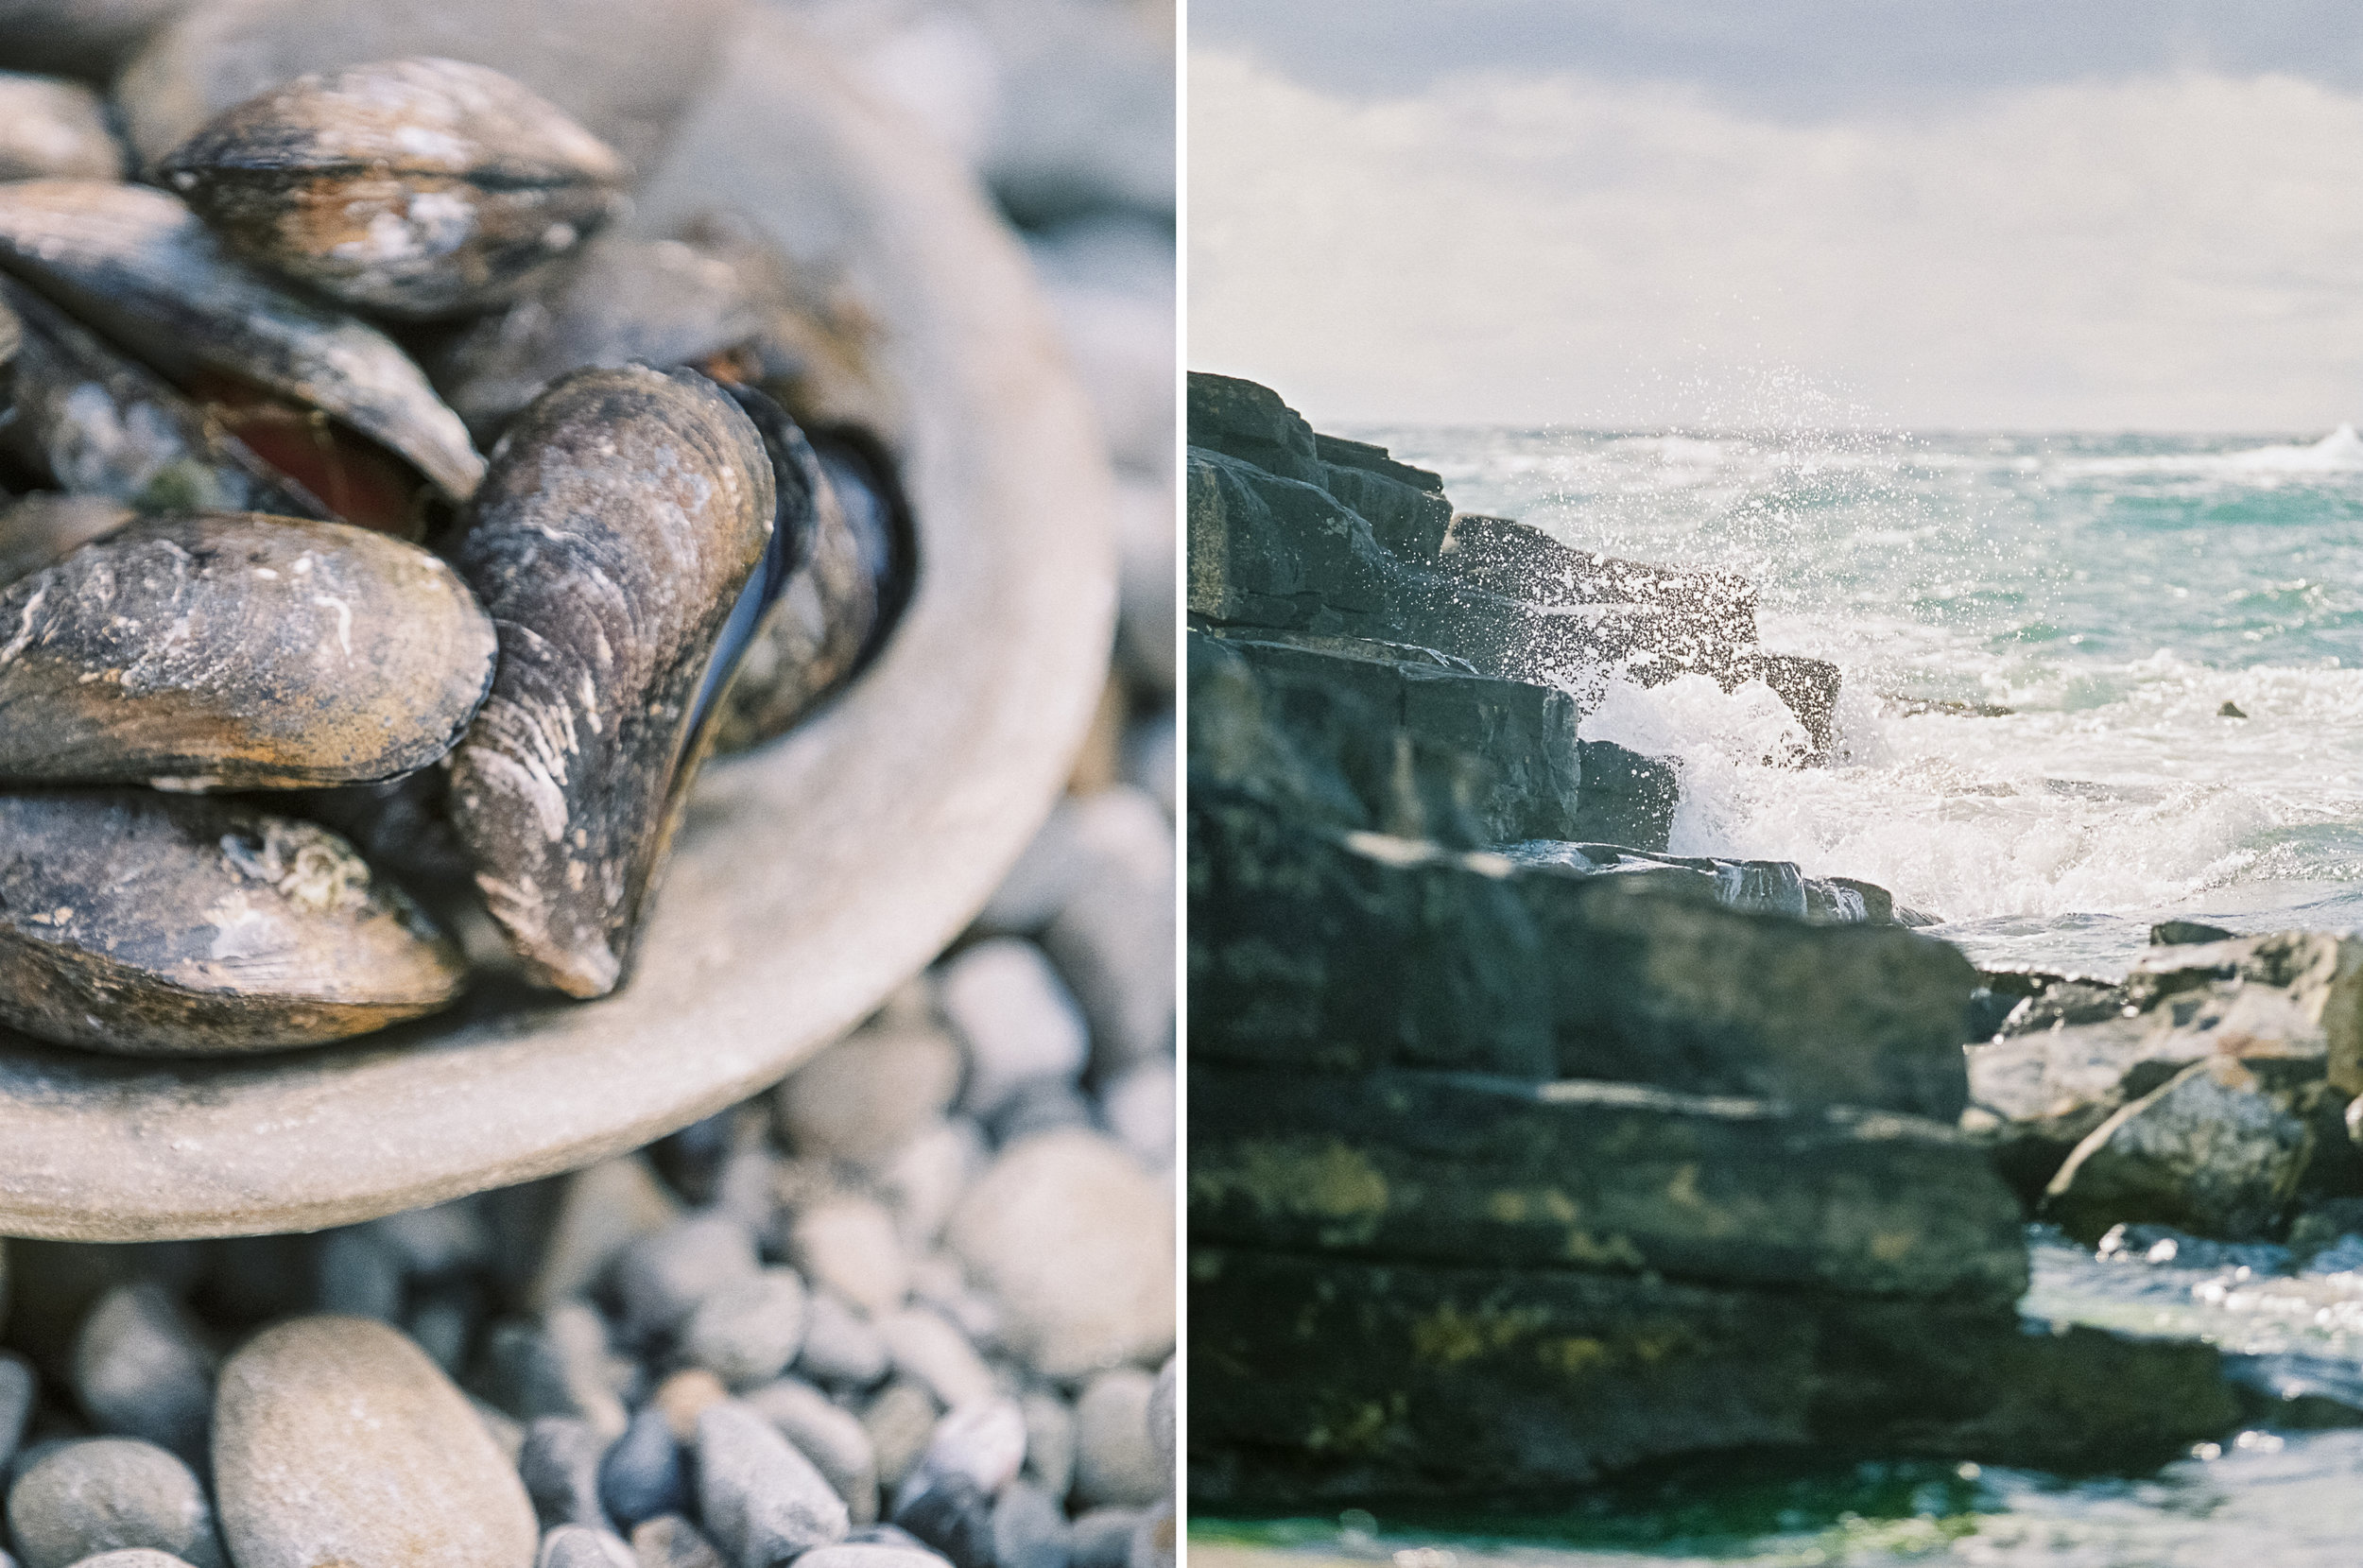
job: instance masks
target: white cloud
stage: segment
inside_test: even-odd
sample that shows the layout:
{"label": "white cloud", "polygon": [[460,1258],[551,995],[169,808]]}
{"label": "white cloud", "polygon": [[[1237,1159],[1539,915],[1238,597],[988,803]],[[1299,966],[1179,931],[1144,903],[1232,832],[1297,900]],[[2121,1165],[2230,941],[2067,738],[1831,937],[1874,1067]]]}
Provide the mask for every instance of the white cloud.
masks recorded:
{"label": "white cloud", "polygon": [[1457,76],[1411,97],[1357,102],[1315,93],[1235,54],[1201,49],[1191,54],[1189,254],[1191,367],[1255,377],[1319,419],[1627,424],[1810,422],[1961,427],[2310,430],[2363,414],[2363,99],[2289,77],[2177,76],[2035,88],[1913,116],[1796,126],[1748,118],[1680,89],[1569,77]]}

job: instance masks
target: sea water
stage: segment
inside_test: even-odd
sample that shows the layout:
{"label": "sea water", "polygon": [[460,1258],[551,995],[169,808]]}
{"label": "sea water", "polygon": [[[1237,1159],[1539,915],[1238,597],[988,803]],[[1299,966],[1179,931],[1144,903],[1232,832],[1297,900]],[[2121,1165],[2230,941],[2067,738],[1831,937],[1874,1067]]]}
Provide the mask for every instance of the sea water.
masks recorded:
{"label": "sea water", "polygon": [[[2114,975],[2169,915],[2250,930],[2363,927],[2363,439],[2344,428],[2276,438],[1769,432],[1698,434],[1382,428],[1345,431],[1441,474],[1457,508],[1526,519],[1578,548],[1654,561],[1734,568],[1757,583],[1765,646],[1832,660],[1845,671],[1836,758],[1826,768],[1769,767],[1795,720],[1760,684],[1726,694],[1706,678],[1588,691],[1584,734],[1681,758],[1684,788],[1670,847],[1684,853],[1794,860],[1808,871],[1878,881],[1981,962]],[[2345,1568],[2363,1559],[2363,1431],[2253,1432],[2140,1477],[2065,1478],[2003,1469],[1817,1456],[1704,1462],[1568,1500],[1501,1509],[1193,1522],[1196,1568],[1274,1568],[1339,1560],[1392,1568],[1580,1568],[1699,1562]],[[2266,1253],[2099,1257],[2039,1232],[2031,1316],[2214,1341],[2232,1351],[2280,1355],[2363,1394],[2363,1244],[2300,1268]]]}
{"label": "sea water", "polygon": [[1679,853],[1794,860],[1810,873],[1855,876],[1886,886],[1983,963],[2120,974],[2157,919],[2179,915],[2239,929],[2363,926],[2363,438],[2343,427],[2290,439],[1773,432],[1705,435],[1388,428],[1353,431],[1441,474],[1457,508],[1526,519],[1574,547],[1659,562],[1730,567],[1757,584],[1764,646],[1835,661],[1844,672],[1835,764],[1819,769],[1765,767],[1795,720],[1760,682],[1727,695],[1706,677],[1592,693],[1584,734],[1682,758],[1684,786],[1670,846]]}

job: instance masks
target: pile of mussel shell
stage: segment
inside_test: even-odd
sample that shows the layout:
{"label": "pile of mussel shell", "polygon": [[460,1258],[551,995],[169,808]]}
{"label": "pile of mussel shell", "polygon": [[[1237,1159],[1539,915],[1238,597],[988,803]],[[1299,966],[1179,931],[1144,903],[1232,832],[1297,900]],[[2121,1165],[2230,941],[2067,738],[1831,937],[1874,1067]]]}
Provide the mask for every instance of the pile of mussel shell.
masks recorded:
{"label": "pile of mussel shell", "polygon": [[892,402],[865,370],[859,335],[802,302],[787,264],[719,220],[669,241],[618,235],[631,174],[612,148],[509,77],[450,59],[397,59],[290,80],[223,112],[134,181],[98,151],[55,173],[1,166],[0,214],[0,1023],[60,1045],[135,1055],[241,1053],[322,1043],[447,1008],[489,968],[579,999],[626,984],[689,786],[705,758],[776,738],[853,678],[891,628],[913,576],[913,534],[894,474]]}

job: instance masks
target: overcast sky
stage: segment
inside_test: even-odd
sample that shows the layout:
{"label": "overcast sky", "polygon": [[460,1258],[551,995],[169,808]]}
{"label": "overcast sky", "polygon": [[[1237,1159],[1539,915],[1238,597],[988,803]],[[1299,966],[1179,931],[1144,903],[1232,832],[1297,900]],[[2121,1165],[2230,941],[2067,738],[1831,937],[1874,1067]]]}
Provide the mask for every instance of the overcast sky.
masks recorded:
{"label": "overcast sky", "polygon": [[1317,420],[1612,424],[1807,422],[1988,428],[2319,430],[2363,418],[2363,5],[1985,0],[1192,0],[1189,98],[1191,365],[1265,380]]}

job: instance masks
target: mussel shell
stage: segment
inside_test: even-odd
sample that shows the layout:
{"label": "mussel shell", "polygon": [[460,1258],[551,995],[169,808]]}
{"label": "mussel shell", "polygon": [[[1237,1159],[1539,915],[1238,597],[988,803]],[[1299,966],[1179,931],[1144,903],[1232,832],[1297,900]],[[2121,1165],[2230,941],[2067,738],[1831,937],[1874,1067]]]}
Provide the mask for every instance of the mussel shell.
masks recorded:
{"label": "mussel shell", "polygon": [[0,295],[24,328],[12,379],[12,416],[0,430],[0,444],[51,483],[70,492],[112,498],[141,510],[250,510],[325,519],[329,511],[309,491],[262,461],[249,448],[210,422],[197,405],[146,368],[119,353],[22,283],[0,276]]}
{"label": "mussel shell", "polygon": [[270,388],[332,416],[409,461],[450,500],[465,501],[484,466],[457,416],[440,403],[417,366],[377,328],[299,297],[233,256],[177,198],[147,187],[73,181],[35,181],[0,185],[0,267],[16,274],[126,351],[178,383],[205,368]]}
{"label": "mussel shell", "polygon": [[238,252],[357,307],[423,319],[479,310],[511,297],[621,211],[626,169],[613,151],[550,103],[499,72],[450,60],[414,57],[297,78],[221,113],[164,160],[159,172]]}
{"label": "mussel shell", "polygon": [[778,405],[751,388],[730,389],[763,435],[771,460],[779,500],[773,540],[761,581],[751,582],[733,623],[746,623],[742,639],[725,635],[711,680],[717,692],[706,718],[717,754],[743,750],[784,732],[851,676],[879,620],[880,585],[819,458],[802,431]]}
{"label": "mussel shell", "polygon": [[121,789],[0,792],[0,1021],[52,1042],[130,1055],[207,1054],[279,1049],[341,1039],[440,1009],[458,997],[465,977],[458,952],[396,887],[375,877],[347,843],[325,829],[230,801]]}
{"label": "mussel shell", "polygon": [[56,78],[0,71],[0,181],[43,178],[122,179],[125,171],[123,152],[107,126],[102,100],[86,86]]}
{"label": "mussel shell", "polygon": [[128,507],[103,497],[44,491],[26,495],[0,508],[0,588],[59,560],[76,549],[119,528],[135,515]]}
{"label": "mussel shell", "polygon": [[696,698],[724,624],[770,540],[775,483],[759,434],[732,400],[695,373],[630,367],[579,371],[561,380],[521,415],[497,447],[457,560],[498,628],[502,654],[492,692],[450,763],[453,820],[472,853],[488,905],[537,981],[578,997],[603,995],[621,981],[700,751],[691,744]]}
{"label": "mussel shell", "polygon": [[217,513],[143,518],[0,591],[0,783],[149,781],[183,788],[288,787],[386,779],[434,763],[456,743],[489,686],[496,652],[493,627],[455,573],[432,553],[349,525]]}
{"label": "mussel shell", "polygon": [[632,240],[611,235],[596,240],[534,292],[468,326],[429,365],[451,405],[479,436],[492,433],[559,377],[578,369],[642,363],[662,366],[694,363],[750,338],[762,326],[767,310],[750,281],[726,259],[682,242]]}

